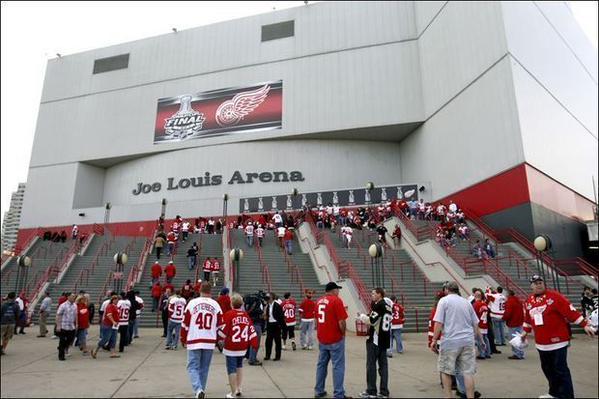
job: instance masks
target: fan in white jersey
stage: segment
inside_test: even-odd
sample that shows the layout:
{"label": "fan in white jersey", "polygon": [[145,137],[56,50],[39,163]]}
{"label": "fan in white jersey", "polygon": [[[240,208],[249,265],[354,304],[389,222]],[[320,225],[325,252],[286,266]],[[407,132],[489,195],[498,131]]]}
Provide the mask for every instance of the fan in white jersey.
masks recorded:
{"label": "fan in white jersey", "polygon": [[119,343],[119,352],[123,352],[125,346],[129,345],[129,320],[131,308],[131,302],[127,298],[125,292],[121,292],[119,301],[117,303],[117,308],[119,312],[119,336],[120,334]]}
{"label": "fan in white jersey", "polygon": [[350,248],[353,235],[353,230],[350,226],[346,226],[345,230],[345,234],[347,246],[348,250]]}
{"label": "fan in white jersey", "polygon": [[201,284],[200,291],[200,296],[191,300],[187,305],[185,309],[181,335],[181,342],[188,349],[187,364],[187,370],[196,398],[204,398],[208,376],[209,368],[214,348],[217,341],[217,332],[222,324],[222,311],[219,304],[211,298],[211,286],[209,282],[205,281]]}
{"label": "fan in white jersey", "polygon": [[167,350],[171,349],[176,350],[179,339],[180,331],[186,305],[186,300],[182,298],[178,290],[169,300],[168,305],[168,321],[166,343],[165,349]]}

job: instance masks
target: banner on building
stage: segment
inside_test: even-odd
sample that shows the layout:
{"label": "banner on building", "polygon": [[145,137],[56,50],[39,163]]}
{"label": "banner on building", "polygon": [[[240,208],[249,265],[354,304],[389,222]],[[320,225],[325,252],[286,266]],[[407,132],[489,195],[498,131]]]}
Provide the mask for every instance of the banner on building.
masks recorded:
{"label": "banner on building", "polygon": [[193,94],[184,94],[174,97],[162,98],[158,100],[154,139],[154,144],[172,142],[237,133],[243,133],[276,129],[280,129],[282,125],[282,79],[243,87],[223,89]]}
{"label": "banner on building", "polygon": [[415,184],[407,184],[405,185],[398,185],[379,187],[369,191],[364,188],[348,189],[342,189],[335,191],[327,191],[300,193],[295,197],[291,194],[245,198],[240,198],[240,213],[268,212],[272,211],[302,209],[304,206],[315,207],[326,206],[329,204],[337,205],[341,207],[378,204],[382,202],[390,201],[396,199],[403,199],[407,201],[418,200],[418,186]]}

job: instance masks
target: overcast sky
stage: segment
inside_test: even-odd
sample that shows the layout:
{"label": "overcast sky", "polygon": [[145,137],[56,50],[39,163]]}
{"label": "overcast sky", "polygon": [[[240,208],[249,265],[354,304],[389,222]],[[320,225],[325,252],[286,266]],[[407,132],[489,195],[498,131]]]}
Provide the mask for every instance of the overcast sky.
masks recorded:
{"label": "overcast sky", "polygon": [[[47,59],[56,57],[56,53],[69,54],[166,33],[176,26],[179,30],[271,11],[303,5],[303,1],[217,2],[106,2],[1,2],[1,9],[1,173],[1,217],[9,207],[11,192],[15,191],[19,182],[26,181]],[[592,43],[597,49],[597,1],[584,2],[569,2],[573,13]]]}

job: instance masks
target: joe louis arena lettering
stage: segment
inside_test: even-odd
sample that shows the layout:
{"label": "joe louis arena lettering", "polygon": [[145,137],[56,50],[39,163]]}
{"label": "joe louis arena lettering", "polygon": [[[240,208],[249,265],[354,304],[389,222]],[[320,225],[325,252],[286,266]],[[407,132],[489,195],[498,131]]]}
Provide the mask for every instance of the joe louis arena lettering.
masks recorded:
{"label": "joe louis arena lettering", "polygon": [[[283,171],[267,172],[252,172],[243,174],[239,171],[235,171],[227,184],[240,184],[253,183],[257,181],[264,183],[275,182],[300,182],[305,180],[301,171],[295,171],[287,172]],[[167,178],[167,190],[171,190],[186,189],[190,187],[200,187],[221,185],[223,180],[221,175],[211,175],[210,172],[205,172],[204,176],[186,178],[182,178],[177,181],[174,177]],[[158,182],[150,183],[139,182],[134,190],[132,190],[133,195],[147,194],[153,192],[158,192],[162,190],[162,183]]]}

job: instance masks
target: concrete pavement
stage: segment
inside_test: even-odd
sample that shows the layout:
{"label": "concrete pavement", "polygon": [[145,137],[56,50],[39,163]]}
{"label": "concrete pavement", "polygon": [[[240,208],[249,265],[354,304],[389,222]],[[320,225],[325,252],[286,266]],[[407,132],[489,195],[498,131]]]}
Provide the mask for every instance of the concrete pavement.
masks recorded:
{"label": "concrete pavement", "polygon": [[[119,359],[110,359],[107,352],[100,352],[96,361],[76,350],[64,363],[57,360],[57,341],[49,338],[36,338],[37,328],[29,328],[26,336],[16,336],[10,342],[6,355],[1,357],[1,397],[193,397],[186,370],[186,350],[165,351],[160,329],[140,329],[140,335]],[[245,366],[244,397],[312,397],[318,350],[310,351],[283,352],[282,362],[265,362],[263,367]],[[536,397],[547,392],[547,385],[541,370],[536,350],[529,349],[525,361],[509,361],[507,347],[500,347],[504,353],[479,363],[476,378],[477,389],[486,397]],[[405,353],[389,359],[390,389],[392,397],[442,397],[436,365],[436,358],[426,347],[426,334],[405,334]],[[578,397],[598,397],[598,340],[576,335],[569,352],[569,364],[574,380],[575,392]],[[365,388],[365,338],[352,335],[347,338],[345,386],[347,395],[357,397]],[[223,397],[229,392],[223,355],[215,351],[208,381],[207,397]],[[87,342],[96,343],[98,327],[93,325]],[[331,372],[325,389],[332,395]]]}

